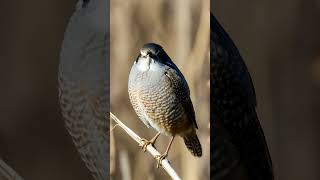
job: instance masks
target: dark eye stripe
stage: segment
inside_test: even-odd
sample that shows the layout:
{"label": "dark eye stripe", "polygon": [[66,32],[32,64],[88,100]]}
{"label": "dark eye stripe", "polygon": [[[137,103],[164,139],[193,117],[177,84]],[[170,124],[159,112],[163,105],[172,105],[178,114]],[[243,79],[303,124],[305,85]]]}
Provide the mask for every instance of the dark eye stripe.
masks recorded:
{"label": "dark eye stripe", "polygon": [[140,54],[139,54],[135,61],[137,63],[139,59],[141,56]]}

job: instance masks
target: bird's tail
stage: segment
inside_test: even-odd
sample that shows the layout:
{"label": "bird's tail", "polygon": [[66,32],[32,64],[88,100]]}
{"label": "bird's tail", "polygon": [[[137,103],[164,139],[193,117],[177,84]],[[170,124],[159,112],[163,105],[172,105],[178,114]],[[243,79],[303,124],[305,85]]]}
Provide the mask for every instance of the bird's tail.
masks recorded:
{"label": "bird's tail", "polygon": [[187,135],[183,137],[185,144],[188,149],[192,154],[193,155],[199,157],[203,156],[202,155],[202,150],[201,145],[196,133],[194,131],[193,133],[187,134]]}

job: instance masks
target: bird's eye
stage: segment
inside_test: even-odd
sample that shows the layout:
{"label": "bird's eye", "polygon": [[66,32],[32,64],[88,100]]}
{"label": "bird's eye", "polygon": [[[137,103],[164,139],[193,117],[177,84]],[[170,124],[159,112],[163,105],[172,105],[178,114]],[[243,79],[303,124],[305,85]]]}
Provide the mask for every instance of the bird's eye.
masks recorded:
{"label": "bird's eye", "polygon": [[153,58],[156,57],[154,54],[150,53],[149,56],[149,57]]}
{"label": "bird's eye", "polygon": [[153,58],[157,57],[157,54],[156,53],[152,53],[150,50],[148,53],[149,57]]}

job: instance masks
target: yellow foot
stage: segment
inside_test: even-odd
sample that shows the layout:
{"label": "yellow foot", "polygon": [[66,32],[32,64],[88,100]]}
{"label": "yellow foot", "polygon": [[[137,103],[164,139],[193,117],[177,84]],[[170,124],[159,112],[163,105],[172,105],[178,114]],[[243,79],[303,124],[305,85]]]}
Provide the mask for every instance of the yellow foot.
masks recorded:
{"label": "yellow foot", "polygon": [[155,157],[157,160],[157,168],[161,167],[163,165],[161,163],[163,159],[165,159],[167,156],[167,154],[162,154],[164,155],[158,155]]}
{"label": "yellow foot", "polygon": [[141,139],[143,143],[142,148],[144,152],[147,150],[147,146],[150,144],[152,144],[152,142],[142,138],[143,139]]}

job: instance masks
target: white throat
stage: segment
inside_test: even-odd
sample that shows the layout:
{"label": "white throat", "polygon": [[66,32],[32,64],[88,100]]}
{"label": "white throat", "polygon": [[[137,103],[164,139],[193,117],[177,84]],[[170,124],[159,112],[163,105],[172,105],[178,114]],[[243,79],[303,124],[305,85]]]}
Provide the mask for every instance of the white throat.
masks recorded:
{"label": "white throat", "polygon": [[143,72],[148,70],[150,69],[150,65],[152,60],[150,57],[143,57],[145,58],[140,58],[137,64],[137,66],[138,70],[143,71]]}

